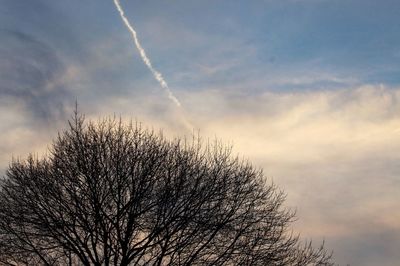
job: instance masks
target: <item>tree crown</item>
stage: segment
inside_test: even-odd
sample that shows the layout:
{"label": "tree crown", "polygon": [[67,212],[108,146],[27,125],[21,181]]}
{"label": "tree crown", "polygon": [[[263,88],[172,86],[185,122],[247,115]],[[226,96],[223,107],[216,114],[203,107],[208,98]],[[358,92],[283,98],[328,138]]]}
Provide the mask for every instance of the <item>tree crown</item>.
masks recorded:
{"label": "tree crown", "polygon": [[306,265],[332,265],[330,258],[322,246],[315,250],[310,243],[300,244],[299,238],[290,234],[288,227],[295,214],[283,207],[284,194],[273,185],[266,182],[261,170],[255,168],[248,162],[231,156],[231,150],[216,142],[211,145],[205,145],[197,138],[168,140],[160,134],[144,129],[138,124],[124,125],[120,120],[106,119],[97,123],[86,123],[83,117],[76,114],[68,129],[57,136],[46,158],[38,159],[31,156],[25,161],[17,160],[12,162],[1,185],[0,196],[0,263],[13,265],[28,264],[62,265],[67,264],[100,265]]}

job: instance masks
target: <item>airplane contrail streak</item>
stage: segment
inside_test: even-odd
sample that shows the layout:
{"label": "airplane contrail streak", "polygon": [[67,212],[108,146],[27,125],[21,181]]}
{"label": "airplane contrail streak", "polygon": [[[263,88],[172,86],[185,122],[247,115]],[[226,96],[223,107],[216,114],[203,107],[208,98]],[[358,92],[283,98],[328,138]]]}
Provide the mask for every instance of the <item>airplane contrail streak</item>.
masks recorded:
{"label": "airplane contrail streak", "polygon": [[125,15],[124,11],[121,6],[119,0],[114,0],[114,3],[124,23],[130,32],[133,38],[135,44],[140,53],[140,55],[143,61],[152,73],[154,77],[159,83],[162,88],[166,91],[169,99],[171,100],[180,108],[181,104],[178,99],[177,99],[169,88],[167,83],[164,79],[161,73],[159,72],[153,67],[151,62],[149,58],[148,58],[144,49],[141,45],[138,39],[137,34],[133,27]]}

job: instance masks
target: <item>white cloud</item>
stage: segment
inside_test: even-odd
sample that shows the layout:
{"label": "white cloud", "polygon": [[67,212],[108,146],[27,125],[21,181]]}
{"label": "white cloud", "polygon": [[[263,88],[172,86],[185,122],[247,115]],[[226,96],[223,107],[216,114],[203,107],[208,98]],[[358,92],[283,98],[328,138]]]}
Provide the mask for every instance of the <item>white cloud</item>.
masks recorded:
{"label": "white cloud", "polygon": [[377,86],[362,86],[354,89],[331,91],[307,91],[291,93],[266,93],[254,96],[213,91],[186,93],[183,98],[183,104],[191,107],[191,115],[204,135],[212,137],[217,136],[225,141],[232,141],[236,152],[248,158],[257,165],[263,167],[267,176],[272,178],[288,192],[288,205],[298,206],[299,216],[298,228],[308,236],[320,237],[339,236],[346,238],[371,226],[389,229],[400,229],[400,216],[392,212],[400,207],[398,197],[400,190],[398,175],[400,169],[398,165],[400,144],[400,89]]}

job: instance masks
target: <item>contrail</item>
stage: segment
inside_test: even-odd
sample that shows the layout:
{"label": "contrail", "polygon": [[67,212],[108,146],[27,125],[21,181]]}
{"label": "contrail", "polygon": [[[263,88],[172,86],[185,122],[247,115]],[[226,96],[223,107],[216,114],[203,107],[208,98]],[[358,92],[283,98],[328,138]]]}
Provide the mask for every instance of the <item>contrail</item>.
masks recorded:
{"label": "contrail", "polygon": [[164,79],[161,73],[156,70],[152,65],[150,60],[147,56],[144,49],[141,45],[138,39],[136,31],[134,29],[125,15],[125,14],[120,4],[119,0],[114,0],[114,3],[116,7],[119,12],[122,19],[124,23],[130,32],[132,36],[136,46],[140,53],[140,55],[143,61],[152,73],[155,79],[158,81],[162,88],[166,90],[169,99],[171,100],[180,108],[181,104],[178,99],[177,99],[169,88],[167,83]]}

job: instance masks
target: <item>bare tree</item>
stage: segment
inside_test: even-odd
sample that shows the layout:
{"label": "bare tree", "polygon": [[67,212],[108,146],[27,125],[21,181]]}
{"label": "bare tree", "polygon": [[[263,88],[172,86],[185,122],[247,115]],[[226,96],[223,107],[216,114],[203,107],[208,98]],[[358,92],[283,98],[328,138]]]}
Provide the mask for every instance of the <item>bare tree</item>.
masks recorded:
{"label": "bare tree", "polygon": [[13,160],[1,184],[0,197],[0,263],[7,265],[332,265],[330,255],[321,247],[314,249],[310,243],[301,244],[298,237],[291,234],[288,228],[294,217],[294,213],[282,207],[285,195],[273,185],[266,182],[261,170],[256,169],[247,162],[231,156],[230,149],[216,143],[212,145],[202,145],[198,138],[188,141],[180,139],[169,141],[160,134],[143,129],[137,124],[124,125],[121,121],[110,119],[95,123],[86,123],[81,116],[76,115],[66,131],[62,132],[54,142],[46,158],[40,159],[31,156],[25,161]]}

